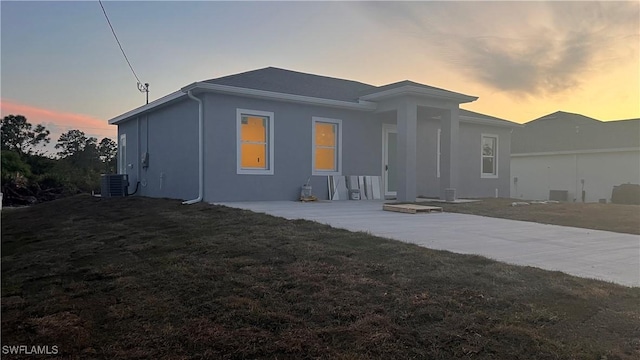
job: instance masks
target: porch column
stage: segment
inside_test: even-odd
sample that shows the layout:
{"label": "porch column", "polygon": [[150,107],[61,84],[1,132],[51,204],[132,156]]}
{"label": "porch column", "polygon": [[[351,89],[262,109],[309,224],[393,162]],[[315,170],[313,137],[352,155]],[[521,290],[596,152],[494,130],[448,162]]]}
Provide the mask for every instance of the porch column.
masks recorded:
{"label": "porch column", "polygon": [[459,155],[459,108],[457,103],[448,111],[444,111],[441,121],[441,153],[440,186],[440,198],[445,200],[445,189],[451,188],[456,189],[458,185]]}
{"label": "porch column", "polygon": [[416,157],[417,153],[416,149],[417,141],[417,104],[412,101],[404,101],[397,108],[397,201],[415,201],[417,194],[417,188],[416,183],[417,179],[416,166]]}

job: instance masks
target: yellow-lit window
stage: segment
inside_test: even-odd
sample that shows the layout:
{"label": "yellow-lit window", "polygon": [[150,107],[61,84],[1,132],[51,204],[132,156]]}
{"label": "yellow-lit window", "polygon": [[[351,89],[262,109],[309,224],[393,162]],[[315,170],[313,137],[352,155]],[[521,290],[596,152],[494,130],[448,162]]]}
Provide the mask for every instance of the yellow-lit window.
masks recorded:
{"label": "yellow-lit window", "polygon": [[313,151],[313,171],[316,173],[340,173],[340,121],[336,120],[319,118],[314,118],[313,124],[314,128]]}
{"label": "yellow-lit window", "polygon": [[274,116],[272,112],[259,111],[254,110],[237,109],[237,174],[243,174],[266,175],[273,175],[273,169],[274,156],[273,152],[274,120]]}
{"label": "yellow-lit window", "polygon": [[267,130],[268,118],[260,116],[243,115],[241,119],[241,147],[240,151],[241,155],[241,167],[244,169],[268,169],[267,150]]}

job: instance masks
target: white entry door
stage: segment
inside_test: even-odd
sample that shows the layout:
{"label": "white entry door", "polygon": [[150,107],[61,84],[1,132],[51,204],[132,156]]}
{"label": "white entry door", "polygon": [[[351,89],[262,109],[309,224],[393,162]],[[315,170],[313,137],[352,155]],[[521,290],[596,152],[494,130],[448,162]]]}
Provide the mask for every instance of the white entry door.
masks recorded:
{"label": "white entry door", "polygon": [[385,192],[385,197],[393,197],[397,196],[397,130],[396,125],[388,124],[383,124],[383,162],[382,166]]}

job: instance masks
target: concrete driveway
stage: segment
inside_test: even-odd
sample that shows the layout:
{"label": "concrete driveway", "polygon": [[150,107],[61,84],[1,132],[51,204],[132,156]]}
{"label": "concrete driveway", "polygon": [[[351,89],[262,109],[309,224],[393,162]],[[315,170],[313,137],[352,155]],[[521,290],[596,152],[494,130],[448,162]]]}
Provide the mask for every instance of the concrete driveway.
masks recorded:
{"label": "concrete driveway", "polygon": [[433,249],[447,250],[458,253],[480,255],[508,263],[561,271],[576,276],[599,279],[629,286],[640,287],[640,236],[602,231],[452,213],[406,214],[382,211],[382,201],[345,201],[305,203],[289,201],[247,202],[221,203],[226,206],[250,210],[290,219],[307,219],[354,231],[365,231],[375,235],[415,244]]}

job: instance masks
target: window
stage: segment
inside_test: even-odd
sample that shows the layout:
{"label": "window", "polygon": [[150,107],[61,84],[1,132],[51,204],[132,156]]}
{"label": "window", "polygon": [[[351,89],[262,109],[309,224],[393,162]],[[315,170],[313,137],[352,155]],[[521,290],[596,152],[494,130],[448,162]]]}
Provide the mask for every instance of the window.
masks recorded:
{"label": "window", "polygon": [[126,174],[126,134],[121,134],[120,136],[119,151],[119,157],[118,162],[119,174]]}
{"label": "window", "polygon": [[498,176],[497,162],[498,140],[498,136],[494,135],[482,134],[481,165],[481,176],[487,178],[494,178]]}
{"label": "window", "polygon": [[237,109],[237,174],[273,175],[273,163],[274,155],[273,150],[274,124],[274,117],[272,112]]}
{"label": "window", "polygon": [[313,146],[312,150],[313,154],[312,158],[312,175],[337,175],[341,174],[341,120],[314,117],[312,120]]}

